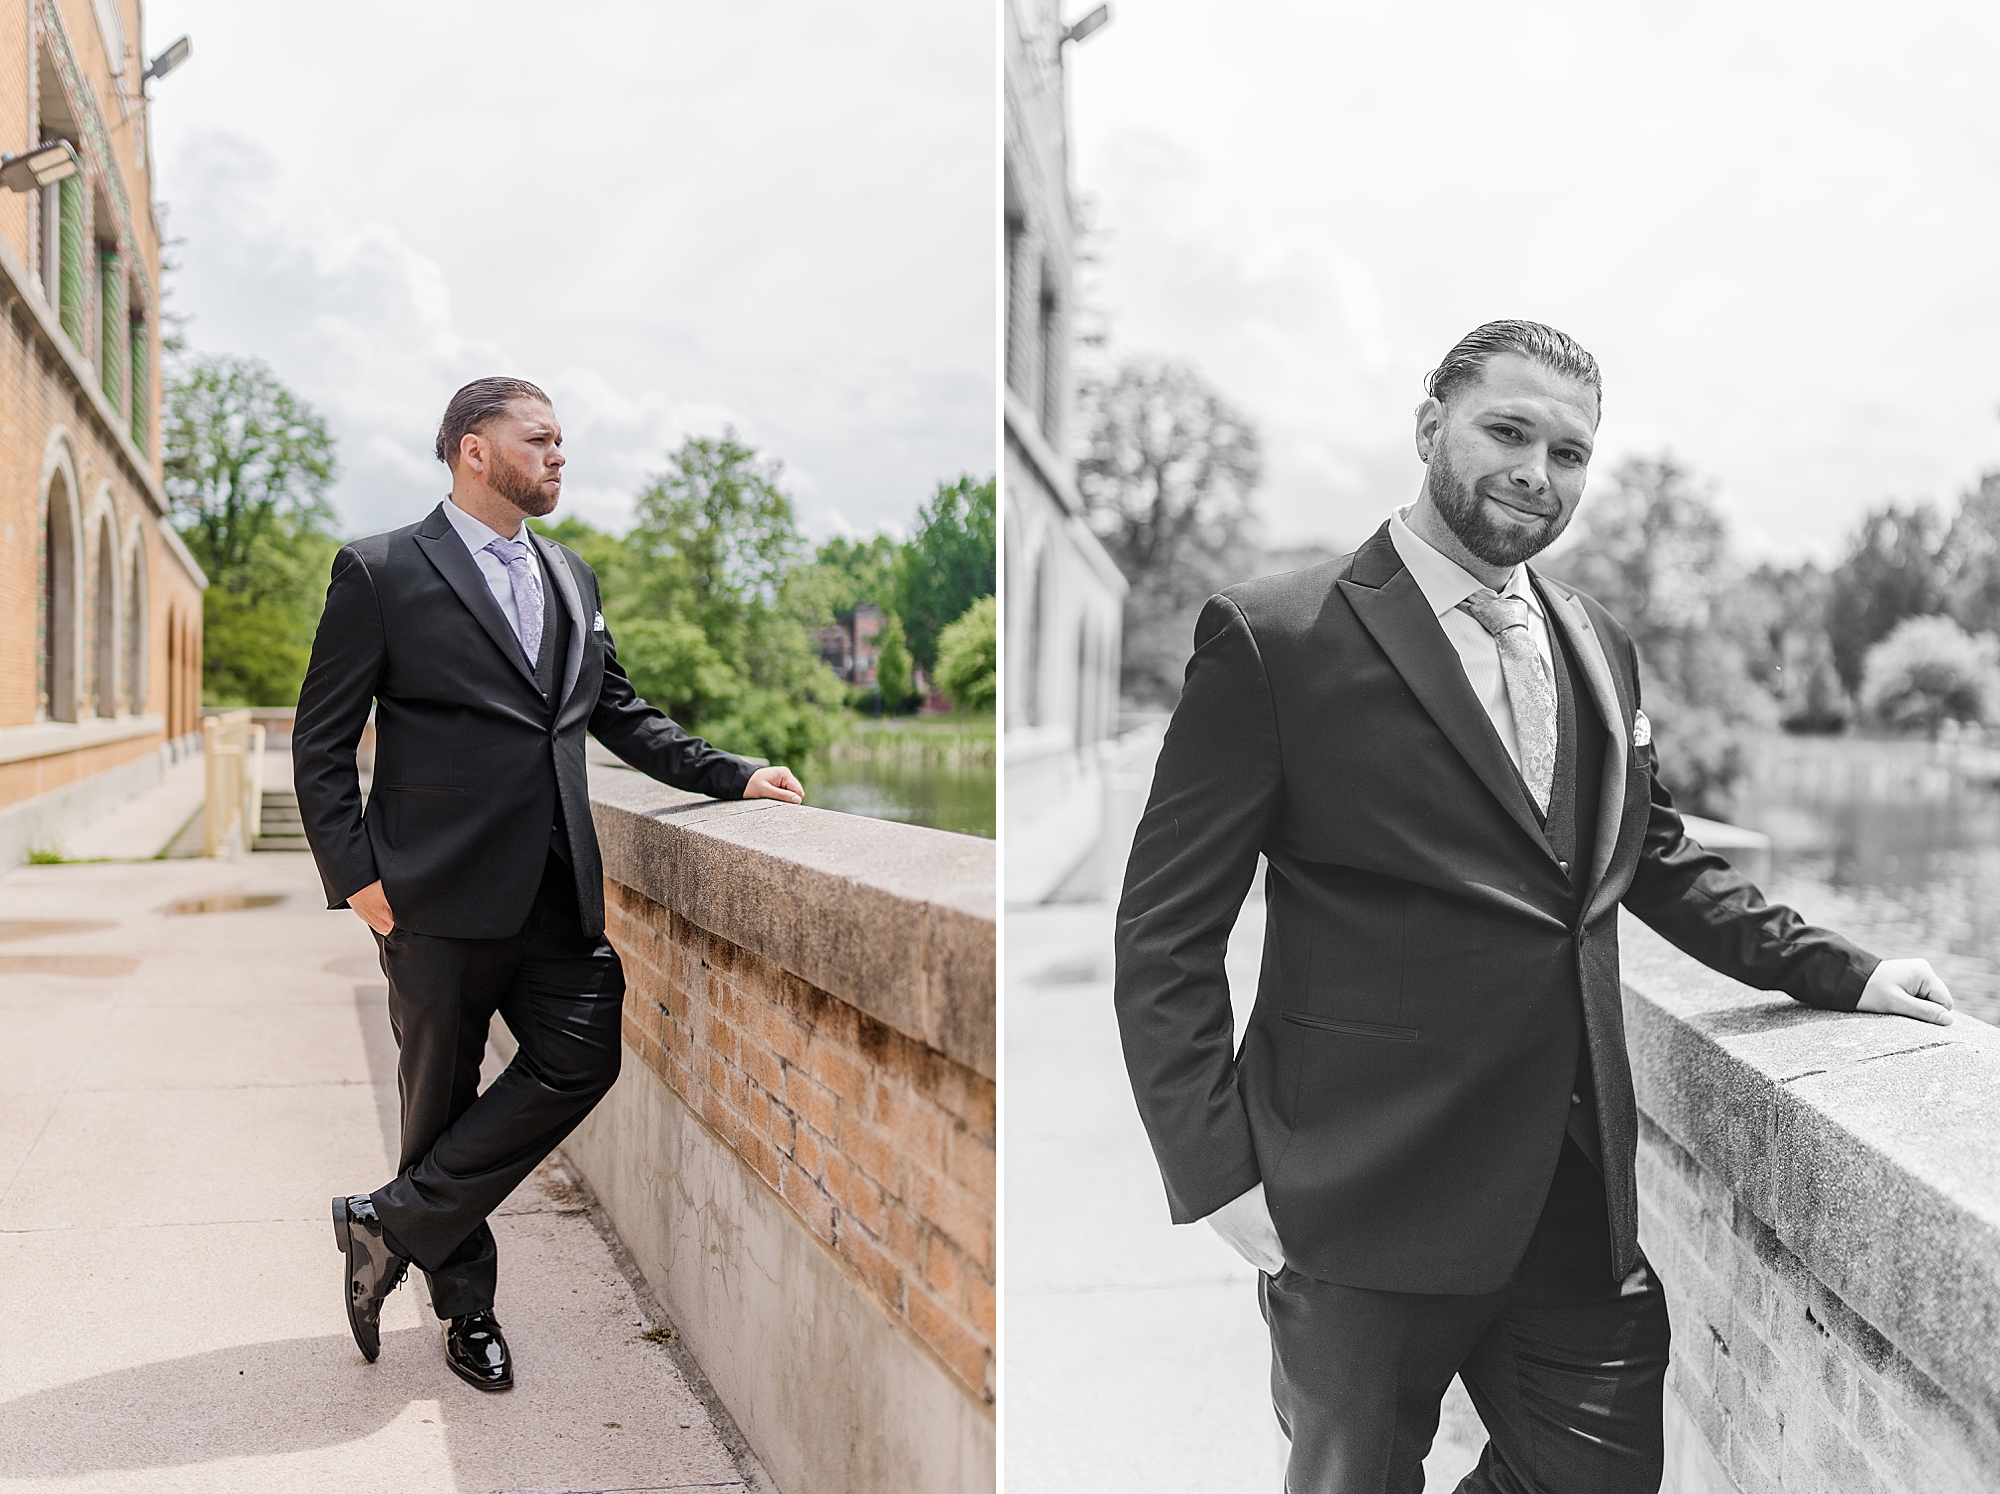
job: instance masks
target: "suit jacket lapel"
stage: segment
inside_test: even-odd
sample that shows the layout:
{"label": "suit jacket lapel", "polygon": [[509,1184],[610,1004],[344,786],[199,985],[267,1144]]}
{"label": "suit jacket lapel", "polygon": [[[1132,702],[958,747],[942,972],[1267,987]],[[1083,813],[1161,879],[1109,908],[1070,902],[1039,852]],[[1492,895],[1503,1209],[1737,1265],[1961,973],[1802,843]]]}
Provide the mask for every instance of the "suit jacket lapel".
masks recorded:
{"label": "suit jacket lapel", "polygon": [[1626,800],[1628,742],[1632,714],[1583,606],[1574,594],[1537,574],[1534,578],[1549,606],[1550,614],[1563,629],[1573,653],[1580,664],[1595,703],[1607,727],[1606,765],[1599,805],[1597,835],[1586,899],[1587,917],[1597,911],[1589,907],[1607,872],[1616,850]]}
{"label": "suit jacket lapel", "polygon": [[506,657],[510,659],[539,695],[532,664],[493,596],[481,571],[445,516],[441,504],[414,540]]}
{"label": "suit jacket lapel", "polygon": [[1377,587],[1360,580],[1342,579],[1337,582],[1358,616],[1436,724],[1511,817],[1553,861],[1554,855],[1507,751],[1466,678],[1461,661],[1414,578],[1402,566],[1384,527],[1358,557],[1352,574],[1365,575],[1364,558],[1385,564],[1382,557],[1364,555],[1377,544],[1387,548],[1395,573]]}
{"label": "suit jacket lapel", "polygon": [[553,576],[572,623],[562,686],[558,699],[558,707],[567,700],[580,672],[586,629],[578,585],[561,547],[547,538],[530,530],[531,540],[541,552],[547,572]]}

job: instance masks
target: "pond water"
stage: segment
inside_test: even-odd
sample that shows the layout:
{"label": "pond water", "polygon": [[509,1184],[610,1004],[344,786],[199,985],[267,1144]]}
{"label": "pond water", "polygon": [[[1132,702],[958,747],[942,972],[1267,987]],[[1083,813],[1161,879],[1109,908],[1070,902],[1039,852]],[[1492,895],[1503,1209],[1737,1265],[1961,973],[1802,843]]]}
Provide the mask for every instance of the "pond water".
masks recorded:
{"label": "pond water", "polygon": [[997,772],[994,763],[959,765],[864,758],[851,758],[816,765],[806,778],[807,802],[842,812],[909,823],[988,838],[995,837]]}
{"label": "pond water", "polygon": [[2000,1024],[2000,791],[1944,775],[1796,772],[1766,772],[1735,818],[1773,837],[1773,874],[1765,891],[1815,922],[1835,929],[1878,954],[1928,957],[1950,987],[1961,1012]]}

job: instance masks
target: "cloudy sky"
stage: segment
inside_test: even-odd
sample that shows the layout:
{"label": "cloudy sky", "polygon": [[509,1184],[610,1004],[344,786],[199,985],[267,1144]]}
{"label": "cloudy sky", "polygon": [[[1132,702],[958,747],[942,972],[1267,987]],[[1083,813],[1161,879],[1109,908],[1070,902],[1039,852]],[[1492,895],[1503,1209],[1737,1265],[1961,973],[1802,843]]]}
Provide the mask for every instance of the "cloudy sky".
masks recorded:
{"label": "cloudy sky", "polygon": [[1529,7],[1442,0],[1419,6],[1122,0],[1111,25],[1070,51],[1076,179],[1099,227],[1094,294],[1117,349],[1188,358],[1259,421],[1268,443],[1264,509],[1274,538],[1355,542],[1416,489],[1409,421],[1423,374],[1458,336],[1484,320],[1518,315],[1560,325],[1594,351],[1607,374],[1598,476],[1622,453],[1669,448],[1715,481],[1746,554],[1831,557],[1863,508],[1889,497],[1953,500],[1982,469],[2000,466],[2000,272],[2000,115],[1991,106],[2000,12],[1978,3],[1833,4],[1541,0]]}
{"label": "cloudy sky", "polygon": [[565,422],[569,507],[598,523],[621,524],[635,492],[685,434],[735,428],[787,465],[787,486],[814,536],[906,526],[937,481],[994,470],[995,30],[990,0],[936,0],[908,7],[830,6],[795,0],[751,6],[602,0],[560,7],[509,0],[295,6],[225,0],[157,0],[148,6],[148,52],[191,33],[193,60],[153,87],[158,191],[180,266],[169,287],[195,349],[258,354],[329,416],[341,444],[337,507],[352,533],[420,518],[448,486],[430,453],[439,413],[457,385],[488,372],[518,373],[549,389]]}

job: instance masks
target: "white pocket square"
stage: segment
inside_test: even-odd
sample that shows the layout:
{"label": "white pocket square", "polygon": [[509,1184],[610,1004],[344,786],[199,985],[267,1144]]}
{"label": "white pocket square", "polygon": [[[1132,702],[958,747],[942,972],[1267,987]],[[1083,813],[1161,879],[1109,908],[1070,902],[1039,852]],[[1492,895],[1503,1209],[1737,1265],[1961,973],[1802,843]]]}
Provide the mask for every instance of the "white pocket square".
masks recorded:
{"label": "white pocket square", "polygon": [[1635,712],[1632,743],[1635,748],[1650,745],[1652,738],[1651,724],[1642,709]]}
{"label": "white pocket square", "polygon": [[594,614],[594,620],[592,626],[593,633],[605,631],[605,624],[602,612],[599,611]]}

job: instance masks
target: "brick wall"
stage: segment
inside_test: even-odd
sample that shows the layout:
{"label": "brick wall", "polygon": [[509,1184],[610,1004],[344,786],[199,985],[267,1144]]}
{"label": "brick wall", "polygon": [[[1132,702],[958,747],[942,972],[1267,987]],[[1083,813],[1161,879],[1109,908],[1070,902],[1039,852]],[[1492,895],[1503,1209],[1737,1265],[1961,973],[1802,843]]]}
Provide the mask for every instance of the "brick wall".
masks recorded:
{"label": "brick wall", "polygon": [[838,1254],[877,1302],[936,1356],[963,1386],[990,1404],[994,1393],[995,1295],[995,1089],[992,1081],[625,886],[607,880],[607,928],[627,970],[624,1036],[630,1051],[744,1161],[826,1247]]}
{"label": "brick wall", "polygon": [[163,738],[156,733],[94,747],[0,764],[0,806],[9,805],[74,784],[158,751]]}
{"label": "brick wall", "polygon": [[[165,713],[170,700],[167,637],[175,625],[199,639],[200,589],[157,532],[158,513],[143,477],[126,464],[127,415],[98,398],[87,349],[74,349],[86,364],[81,376],[38,324],[37,262],[31,194],[0,193],[0,240],[9,266],[0,279],[0,539],[0,730],[36,721],[47,620],[43,615],[46,513],[44,460],[56,429],[65,430],[73,500],[82,516],[81,625],[76,640],[80,700],[88,701],[96,612],[98,517],[109,504],[122,576],[136,534],[145,552],[146,659],[144,698],[128,701],[132,713]],[[31,140],[40,111],[37,52],[75,56],[80,91],[65,107],[92,120],[84,130],[91,171],[114,171],[134,216],[123,226],[100,222],[96,237],[120,237],[144,287],[157,288],[159,273],[148,172],[142,162],[144,117],[118,115],[117,89],[87,0],[63,0],[52,6],[0,0],[0,111],[18,123],[13,140]],[[98,754],[88,761],[47,767],[47,787],[57,787],[123,759]],[[158,353],[148,361],[153,381],[137,395],[149,412],[157,412]],[[141,471],[157,483],[160,467],[156,448],[137,454]],[[193,657],[179,682],[185,695],[199,688]],[[28,776],[18,768],[7,777],[15,798]],[[141,293],[140,310],[157,322],[148,289]],[[95,139],[110,153],[100,160],[88,142]]]}
{"label": "brick wall", "polygon": [[1670,1370],[1668,1494],[1883,1491],[1887,1494],[1971,1494],[2000,1487],[2000,1032],[1966,1018],[1945,1029],[1901,1019],[1808,1010],[1784,997],[1752,991],[1699,966],[1627,916],[1622,925],[1626,1024],[1641,1122],[1639,1154],[1640,1238],[1668,1293],[1674,1338]]}
{"label": "brick wall", "polygon": [[[1978,1430],[1945,1392],[1824,1284],[1710,1173],[1654,1124],[1643,1124],[1640,1154],[1642,1235],[1668,1292],[1675,1341],[1668,1384],[1731,1482],[1717,1491],[1893,1491],[1903,1494],[1971,1494],[1996,1488],[1995,1473],[1968,1466],[1964,1452]],[[1685,1475],[1668,1486],[1677,1494],[1711,1494]]]}

